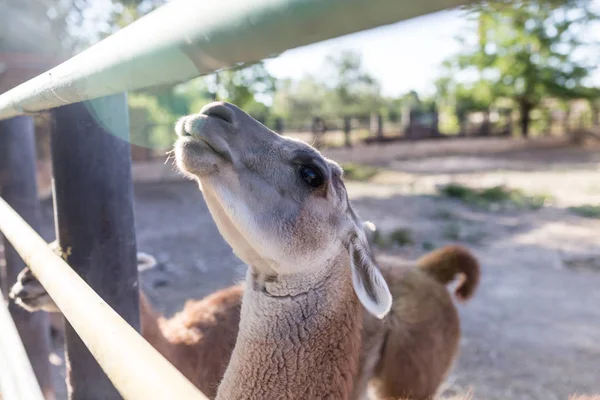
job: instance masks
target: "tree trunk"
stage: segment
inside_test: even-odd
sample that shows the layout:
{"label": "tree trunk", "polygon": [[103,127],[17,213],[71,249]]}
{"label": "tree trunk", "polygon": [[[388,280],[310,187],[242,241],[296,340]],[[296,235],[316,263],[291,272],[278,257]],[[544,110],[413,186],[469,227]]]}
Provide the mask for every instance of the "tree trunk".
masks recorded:
{"label": "tree trunk", "polygon": [[528,102],[524,102],[520,104],[521,122],[521,128],[522,134],[524,138],[527,138],[529,133],[530,119],[530,115],[532,108],[531,104],[527,103]]}
{"label": "tree trunk", "polygon": [[512,109],[510,110],[508,110],[506,116],[506,125],[505,132],[506,136],[512,136],[513,125],[512,114]]}
{"label": "tree trunk", "polygon": [[219,78],[219,73],[217,72],[214,74],[215,78],[215,91],[213,94],[213,101],[218,101],[218,93],[220,81]]}
{"label": "tree trunk", "polygon": [[570,133],[570,120],[571,110],[570,105],[569,105],[565,113],[563,122],[563,126],[564,134],[567,135]]}
{"label": "tree trunk", "polygon": [[343,126],[345,141],[345,146],[349,148],[352,147],[351,139],[350,134],[351,136],[351,117],[345,115],[344,120],[344,128]]}
{"label": "tree trunk", "polygon": [[490,111],[486,109],[483,113],[484,117],[482,124],[480,128],[480,135],[485,137],[489,136],[491,131],[490,120]]}
{"label": "tree trunk", "polygon": [[552,129],[554,120],[552,114],[552,110],[547,108],[545,109],[546,115],[546,129],[545,136],[552,136]]}
{"label": "tree trunk", "polygon": [[373,112],[370,117],[370,135],[376,137],[380,141],[383,137],[383,122],[381,114]]}
{"label": "tree trunk", "polygon": [[322,118],[317,116],[313,118],[312,128],[313,138],[313,143],[314,147],[318,148],[318,149],[322,147],[322,137],[326,130],[325,122]]}
{"label": "tree trunk", "polygon": [[431,127],[433,136],[436,137],[440,136],[439,125],[439,114],[436,106],[432,111],[432,125]]}
{"label": "tree trunk", "polygon": [[459,117],[458,120],[459,125],[459,129],[458,136],[466,136],[467,127],[466,125],[467,122],[465,117]]}

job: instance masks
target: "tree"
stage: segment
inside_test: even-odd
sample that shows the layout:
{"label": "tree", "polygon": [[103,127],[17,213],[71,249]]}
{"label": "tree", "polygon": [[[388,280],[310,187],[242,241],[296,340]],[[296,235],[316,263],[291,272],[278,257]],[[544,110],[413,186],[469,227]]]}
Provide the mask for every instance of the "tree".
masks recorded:
{"label": "tree", "polygon": [[287,120],[292,126],[297,127],[311,120],[315,113],[326,113],[329,111],[326,106],[329,91],[323,84],[313,77],[307,76],[297,81],[287,79],[279,83],[277,91],[274,96],[272,108],[272,112],[278,116]]}
{"label": "tree", "polygon": [[338,112],[342,114],[356,114],[369,113],[374,111],[378,111],[382,104],[382,99],[380,95],[380,86],[376,79],[363,69],[361,54],[353,51],[344,51],[336,55],[329,56],[326,61],[330,69],[332,69],[332,76],[330,80],[330,84],[333,88],[334,94],[333,100]]}
{"label": "tree", "polygon": [[[264,121],[268,115],[267,107],[256,99],[270,97],[275,92],[275,80],[268,72],[261,61],[251,65],[240,65],[209,76],[192,80],[181,85],[148,89],[143,92],[145,96],[156,97],[156,102],[139,94],[129,102],[130,107],[136,107],[136,112],[139,117],[131,121],[132,129],[147,129],[140,125],[157,126],[149,131],[142,131],[151,135],[146,140],[164,145],[165,137],[163,125],[175,120],[179,116],[199,111],[201,107],[215,98],[233,103]],[[165,3],[165,0],[113,0],[112,12],[108,20],[108,29],[102,34],[107,35],[133,22],[144,15]],[[157,112],[160,118],[152,117]],[[146,112],[141,111],[145,106]]]}
{"label": "tree", "polygon": [[404,107],[411,109],[421,108],[422,106],[422,102],[417,92],[413,90],[412,90],[407,93],[401,97],[401,102]]}
{"label": "tree", "polygon": [[276,80],[266,69],[263,62],[259,62],[248,66],[240,66],[218,72],[218,81],[214,82],[217,98],[221,100],[225,100],[235,104],[241,108],[244,109],[262,98],[264,99],[273,95],[276,88]]}
{"label": "tree", "polygon": [[476,77],[475,82],[481,88],[486,86],[494,99],[501,97],[511,98],[520,111],[522,135],[528,136],[532,110],[539,106],[545,95],[561,99],[586,97],[597,93],[584,87],[585,80],[596,65],[592,60],[577,57],[577,51],[592,44],[584,40],[585,30],[599,17],[590,10],[591,0],[538,1],[490,1],[477,4],[469,8],[476,21],[477,42],[462,38],[463,52],[448,63],[454,70],[468,71]]}
{"label": "tree", "polygon": [[[34,45],[35,51],[62,57],[67,57],[84,48],[90,44],[90,38],[95,36],[105,22],[101,19],[89,18],[87,12],[93,0],[49,0],[39,1],[6,0],[8,8],[14,13],[13,17],[24,16],[21,34],[24,42],[39,39]],[[36,38],[36,32],[44,33],[44,37]]]}

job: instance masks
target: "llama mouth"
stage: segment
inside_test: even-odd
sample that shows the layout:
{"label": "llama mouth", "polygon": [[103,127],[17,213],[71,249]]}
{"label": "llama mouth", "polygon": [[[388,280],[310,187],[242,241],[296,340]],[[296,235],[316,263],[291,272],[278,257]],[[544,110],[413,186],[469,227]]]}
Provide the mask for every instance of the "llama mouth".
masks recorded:
{"label": "llama mouth", "polygon": [[195,155],[197,154],[199,155],[207,152],[207,151],[227,161],[231,162],[231,156],[229,151],[220,148],[216,144],[212,143],[203,136],[198,136],[194,137],[184,137],[180,138],[177,142],[177,146],[181,148],[182,151],[186,152],[190,152]]}

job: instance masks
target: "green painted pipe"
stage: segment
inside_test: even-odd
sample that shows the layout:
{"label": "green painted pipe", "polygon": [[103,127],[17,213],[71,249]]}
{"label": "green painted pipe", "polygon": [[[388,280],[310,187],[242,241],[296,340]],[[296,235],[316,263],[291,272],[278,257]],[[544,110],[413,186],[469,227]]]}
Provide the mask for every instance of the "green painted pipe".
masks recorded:
{"label": "green painted pipe", "polygon": [[469,0],[213,0],[173,0],[127,27],[49,71],[26,82],[0,96],[0,120],[112,94],[166,84],[174,84],[243,62],[254,62],[293,48],[384,25],[467,3]]}

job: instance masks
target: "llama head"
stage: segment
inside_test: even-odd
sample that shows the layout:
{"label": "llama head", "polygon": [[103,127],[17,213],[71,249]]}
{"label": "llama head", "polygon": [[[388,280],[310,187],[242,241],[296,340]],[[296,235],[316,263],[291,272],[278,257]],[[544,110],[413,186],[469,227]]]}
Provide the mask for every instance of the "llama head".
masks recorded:
{"label": "llama head", "polygon": [[227,103],[217,102],[205,106],[199,113],[181,118],[175,127],[179,138],[175,147],[177,165],[182,172],[198,181],[210,211],[222,235],[232,247],[235,253],[257,273],[272,276],[315,274],[346,253],[355,292],[367,310],[376,316],[383,317],[390,309],[391,295],[375,261],[360,220],[351,207],[342,178],[342,169],[334,162],[325,158],[315,149],[303,142],[278,135],[235,106]]}

